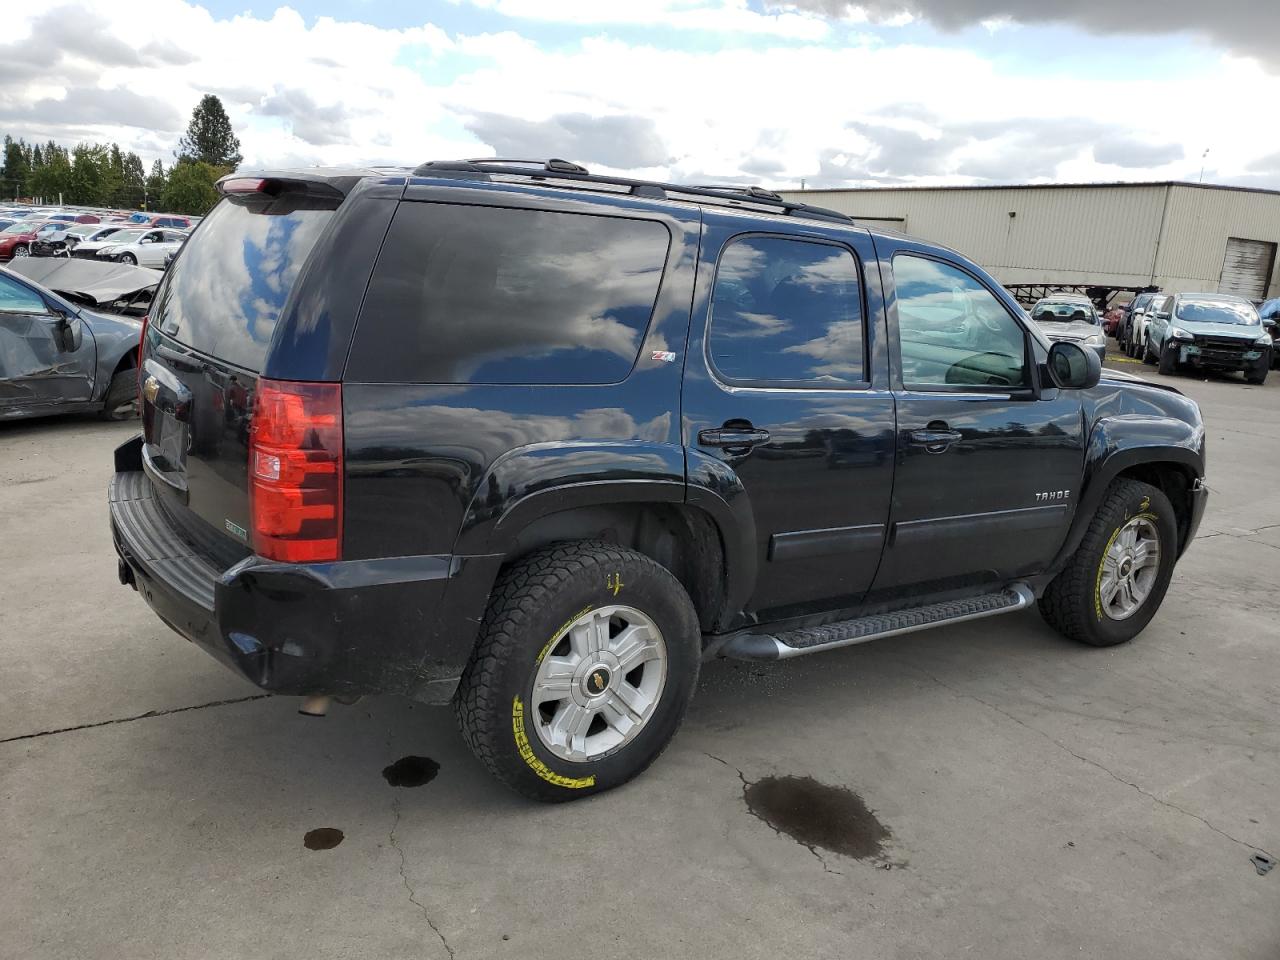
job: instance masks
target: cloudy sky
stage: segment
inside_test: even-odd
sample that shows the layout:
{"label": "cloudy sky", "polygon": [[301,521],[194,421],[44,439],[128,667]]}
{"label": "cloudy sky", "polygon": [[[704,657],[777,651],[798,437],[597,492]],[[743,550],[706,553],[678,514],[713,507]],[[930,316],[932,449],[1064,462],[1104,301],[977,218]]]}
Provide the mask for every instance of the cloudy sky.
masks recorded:
{"label": "cloudy sky", "polygon": [[53,0],[6,10],[0,40],[0,132],[44,141],[114,140],[150,159],[169,159],[195,102],[207,91],[222,97],[242,142],[246,166],[416,162],[469,156],[566,157],[596,168],[692,182],[743,181],[775,186],[1179,179],[1211,181],[1280,188],[1280,46],[1280,3],[1270,0],[868,0],[418,0],[299,0],[288,7],[269,0]]}

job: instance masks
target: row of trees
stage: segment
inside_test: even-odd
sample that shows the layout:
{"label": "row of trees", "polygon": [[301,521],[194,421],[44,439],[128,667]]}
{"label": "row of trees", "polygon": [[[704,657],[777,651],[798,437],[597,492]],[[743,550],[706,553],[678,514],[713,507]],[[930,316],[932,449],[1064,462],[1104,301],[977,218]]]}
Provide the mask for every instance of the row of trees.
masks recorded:
{"label": "row of trees", "polygon": [[81,143],[69,149],[51,140],[44,144],[28,144],[25,140],[4,136],[3,167],[0,171],[0,199],[41,198],[47,203],[60,199],[65,204],[151,210],[202,215],[217,201],[215,182],[240,164],[239,142],[219,98],[207,94],[193,111],[192,118],[175,154],[176,161],[167,171],[161,159],[155,160],[147,173],[138,154],[121,150],[118,144]]}

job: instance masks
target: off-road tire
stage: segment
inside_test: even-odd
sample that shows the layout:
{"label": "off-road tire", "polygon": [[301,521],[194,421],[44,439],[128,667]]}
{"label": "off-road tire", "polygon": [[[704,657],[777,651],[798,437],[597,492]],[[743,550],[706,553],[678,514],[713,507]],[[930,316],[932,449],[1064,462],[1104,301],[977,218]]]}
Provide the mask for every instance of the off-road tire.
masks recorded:
{"label": "off-road tire", "polygon": [[[1172,575],[1177,553],[1177,521],[1172,505],[1164,493],[1154,486],[1133,479],[1118,479],[1111,484],[1088,527],[1082,542],[1066,566],[1048,586],[1039,602],[1039,608],[1046,621],[1065,637],[1094,646],[1112,646],[1130,640],[1144,629],[1160,606]],[[1142,606],[1125,620],[1113,620],[1104,612],[1099,594],[1102,564],[1106,551],[1125,523],[1139,515],[1148,517],[1156,527],[1160,541],[1160,556],[1157,578]]]}
{"label": "off-road tire", "polygon": [[1177,371],[1176,348],[1171,349],[1171,345],[1167,343],[1160,349],[1159,358],[1158,372],[1163,375],[1172,375]]}
{"label": "off-road tire", "polygon": [[[687,593],[672,574],[646,556],[605,542],[581,541],[551,545],[519,560],[499,574],[475,647],[453,702],[460,729],[471,750],[492,774],[522,795],[552,803],[577,799],[622,785],[646,769],[661,753],[677,731],[695,688],[701,659],[700,625]],[[596,759],[577,763],[556,756],[543,744],[527,711],[538,666],[553,640],[564,634],[570,623],[594,607],[628,604],[651,618],[662,634],[668,660],[666,681],[653,713],[633,740]]]}
{"label": "off-road tire", "polygon": [[133,367],[116,370],[109,384],[99,416],[103,420],[113,421],[124,420],[136,415],[136,405],[125,405],[136,399],[138,370]]}

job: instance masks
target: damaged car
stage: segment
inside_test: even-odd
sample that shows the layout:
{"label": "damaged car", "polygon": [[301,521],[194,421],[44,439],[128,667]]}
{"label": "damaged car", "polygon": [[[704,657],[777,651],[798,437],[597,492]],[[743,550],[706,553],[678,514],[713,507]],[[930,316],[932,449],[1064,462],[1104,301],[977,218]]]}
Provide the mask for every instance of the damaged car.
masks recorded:
{"label": "damaged car", "polygon": [[[17,269],[0,268],[0,420],[76,412],[96,412],[105,419],[124,419],[134,414],[137,385],[137,357],[142,328],[142,320],[125,314],[111,315],[89,308],[90,304],[109,307],[122,302],[140,303],[142,288],[124,289],[145,278],[113,279],[82,277],[70,287],[75,293],[62,293],[51,286],[72,279],[47,276],[44,283],[26,275],[50,267],[49,275],[67,267],[121,269],[120,265],[103,265],[58,259],[24,259],[17,262]],[[156,276],[152,271],[128,268]]]}

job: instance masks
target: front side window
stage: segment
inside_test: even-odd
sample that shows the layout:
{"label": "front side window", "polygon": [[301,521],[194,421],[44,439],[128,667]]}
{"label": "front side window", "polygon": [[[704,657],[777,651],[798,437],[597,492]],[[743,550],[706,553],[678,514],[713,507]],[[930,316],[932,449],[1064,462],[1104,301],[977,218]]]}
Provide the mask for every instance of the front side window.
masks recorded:
{"label": "front side window", "polygon": [[38,294],[19,283],[8,277],[0,276],[0,313],[39,314],[44,314],[48,312],[44,301]]}
{"label": "front side window", "polygon": [[609,384],[625,381],[635,363],[653,312],[672,236],[664,223],[653,220],[535,210],[406,201],[399,207],[379,255],[362,310],[347,370],[347,379],[381,382],[553,384]]}
{"label": "front side window", "polygon": [[893,259],[903,380],[905,386],[923,388],[976,386],[1005,388],[1030,386],[1024,331],[993,293],[966,272],[953,265],[915,255],[899,254]]}
{"label": "front side window", "polygon": [[772,237],[750,237],[732,242],[721,255],[712,296],[708,354],[717,373],[726,381],[820,387],[858,386],[866,382],[865,338],[858,265],[849,249],[831,244]]}

